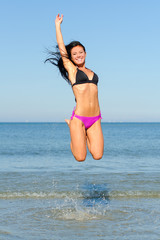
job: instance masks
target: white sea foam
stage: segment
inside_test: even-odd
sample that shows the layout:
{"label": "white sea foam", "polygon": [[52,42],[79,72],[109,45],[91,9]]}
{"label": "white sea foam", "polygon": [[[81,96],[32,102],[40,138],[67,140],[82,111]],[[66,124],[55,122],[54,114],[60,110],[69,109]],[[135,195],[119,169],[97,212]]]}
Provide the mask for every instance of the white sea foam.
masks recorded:
{"label": "white sea foam", "polygon": [[30,191],[22,192],[1,192],[0,195],[0,199],[9,199],[22,198],[45,199],[49,198],[58,199],[65,199],[65,201],[69,200],[70,201],[76,199],[81,199],[89,205],[93,205],[93,202],[96,201],[102,202],[106,201],[110,199],[127,198],[160,198],[160,191],[140,191],[136,190],[138,191],[112,191],[108,193],[105,194],[105,193],[97,195],[97,193],[94,194],[96,195],[89,195],[84,192],[58,192],[28,192]]}
{"label": "white sea foam", "polygon": [[0,199],[8,199],[23,198],[27,198],[44,199],[48,198],[63,199],[67,198],[68,196],[72,198],[81,198],[82,196],[82,194],[81,193],[71,192],[31,192],[25,191],[27,192],[6,192],[0,193]]}
{"label": "white sea foam", "polygon": [[111,199],[116,198],[116,199],[121,198],[130,198],[130,199],[134,198],[132,199],[137,198],[160,198],[160,191],[140,191],[136,190],[138,191],[113,191],[110,193],[110,197]]}

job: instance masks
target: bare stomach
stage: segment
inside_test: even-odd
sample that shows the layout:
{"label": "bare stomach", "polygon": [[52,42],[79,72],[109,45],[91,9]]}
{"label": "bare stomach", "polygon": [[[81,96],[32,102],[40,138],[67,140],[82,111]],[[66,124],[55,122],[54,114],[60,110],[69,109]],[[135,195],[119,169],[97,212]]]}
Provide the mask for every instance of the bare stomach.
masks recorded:
{"label": "bare stomach", "polygon": [[99,115],[100,114],[100,110],[98,98],[98,94],[97,87],[91,89],[89,88],[84,91],[75,91],[76,94],[75,95],[77,103],[76,105],[75,114],[82,116],[90,117]]}
{"label": "bare stomach", "polygon": [[87,105],[79,104],[77,103],[75,111],[75,115],[76,114],[80,116],[84,116],[89,117],[98,116],[100,113],[100,109],[98,104],[96,107],[92,107],[86,104]]}

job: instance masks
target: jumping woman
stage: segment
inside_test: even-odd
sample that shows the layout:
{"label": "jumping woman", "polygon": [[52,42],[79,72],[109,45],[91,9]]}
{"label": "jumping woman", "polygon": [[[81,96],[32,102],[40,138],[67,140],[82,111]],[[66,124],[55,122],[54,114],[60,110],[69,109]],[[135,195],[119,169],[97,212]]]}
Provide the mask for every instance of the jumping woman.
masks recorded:
{"label": "jumping woman", "polygon": [[98,98],[98,90],[97,86],[98,80],[98,76],[94,72],[89,69],[85,67],[85,63],[86,53],[85,48],[79,41],[74,41],[69,44],[65,46],[64,43],[61,30],[61,24],[63,20],[63,16],[58,14],[55,19],[56,35],[58,52],[51,52],[52,56],[45,61],[49,61],[58,67],[62,75],[72,87],[73,93],[75,97],[76,102],[76,106],[74,109],[70,120],[67,119],[65,120],[69,127],[70,131],[71,142],[70,145],[73,155],[77,161],[84,161],[86,157],[87,153],[87,146],[94,159],[98,160],[102,158],[103,154],[104,144],[103,135],[101,125],[101,115]]}

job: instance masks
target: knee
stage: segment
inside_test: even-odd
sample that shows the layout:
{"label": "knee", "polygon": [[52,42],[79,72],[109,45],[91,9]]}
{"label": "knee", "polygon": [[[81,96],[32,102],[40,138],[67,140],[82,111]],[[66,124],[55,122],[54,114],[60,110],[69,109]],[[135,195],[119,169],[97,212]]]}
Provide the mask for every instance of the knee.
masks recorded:
{"label": "knee", "polygon": [[93,153],[92,155],[95,160],[99,160],[103,157],[103,153]]}
{"label": "knee", "polygon": [[80,149],[77,151],[74,150],[71,142],[70,144],[71,150],[74,157],[78,162],[82,162],[85,161],[87,153],[87,150],[82,148],[80,151]]}
{"label": "knee", "polygon": [[79,162],[81,162],[85,161],[86,158],[86,154],[85,154],[81,153],[83,154],[78,154],[74,155],[75,159]]}

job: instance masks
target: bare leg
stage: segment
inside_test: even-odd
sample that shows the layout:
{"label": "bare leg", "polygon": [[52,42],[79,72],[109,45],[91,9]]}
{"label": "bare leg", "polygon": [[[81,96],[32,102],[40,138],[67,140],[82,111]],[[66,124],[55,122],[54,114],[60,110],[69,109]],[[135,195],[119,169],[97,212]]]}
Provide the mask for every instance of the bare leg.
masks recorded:
{"label": "bare leg", "polygon": [[87,153],[86,144],[86,134],[84,125],[81,120],[80,120],[76,118],[74,116],[72,120],[65,119],[65,120],[69,127],[70,131],[71,141],[71,145],[70,143],[71,150],[73,155],[77,161],[84,161],[86,157]]}
{"label": "bare leg", "polygon": [[101,119],[100,119],[94,123],[91,127],[87,129],[87,145],[90,152],[95,160],[98,160],[102,158],[104,149],[104,142],[102,130],[101,125]]}

